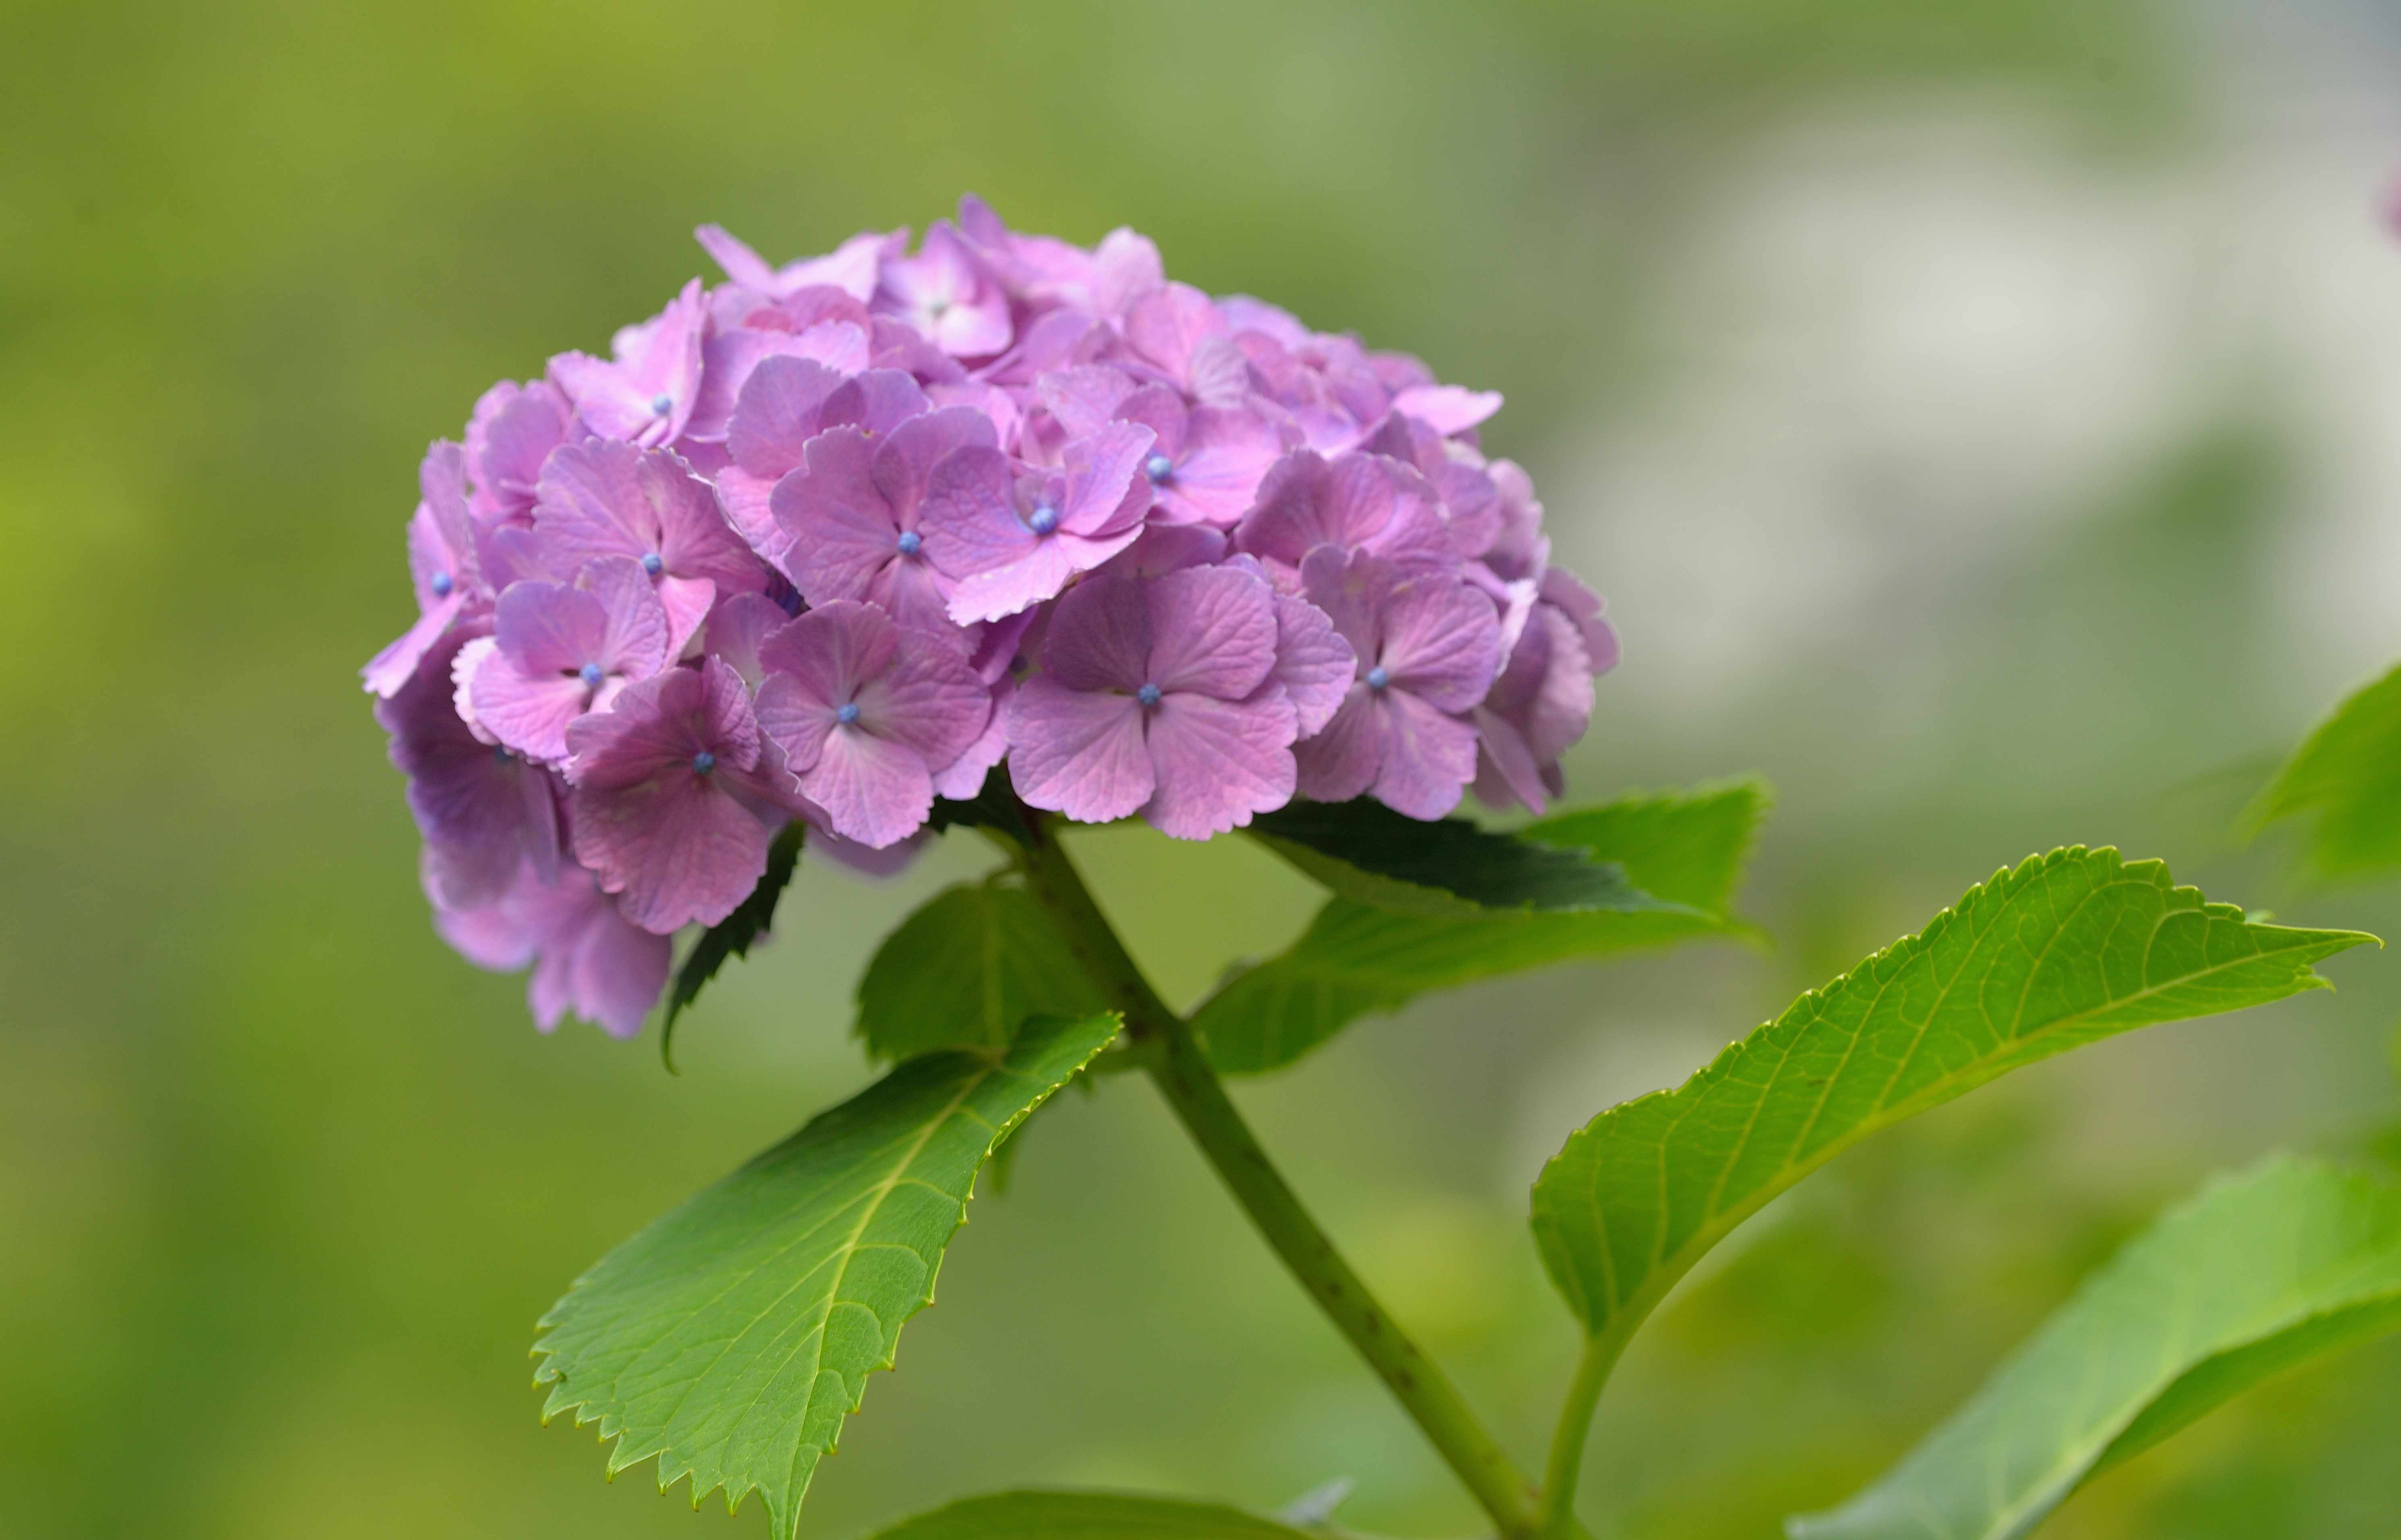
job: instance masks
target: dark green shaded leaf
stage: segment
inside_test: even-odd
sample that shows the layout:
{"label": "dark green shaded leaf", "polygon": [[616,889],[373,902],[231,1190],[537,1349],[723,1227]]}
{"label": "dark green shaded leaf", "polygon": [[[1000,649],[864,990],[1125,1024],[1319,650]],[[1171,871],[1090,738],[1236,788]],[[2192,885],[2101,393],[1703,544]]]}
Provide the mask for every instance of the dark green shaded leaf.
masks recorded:
{"label": "dark green shaded leaf", "polygon": [[658,1220],[599,1260],[542,1320],[536,1382],[553,1384],[543,1418],[567,1410],[616,1443],[607,1461],[611,1474],[657,1455],[660,1491],[689,1476],[695,1501],[721,1486],[731,1511],[754,1489],[763,1497],[775,1533],[789,1540],[817,1461],[835,1448],[844,1418],[859,1406],[869,1372],[891,1367],[901,1324],[930,1300],[942,1251],[961,1223],[977,1173],[997,1143],[1116,1036],[1116,1016],[1034,1023],[1005,1057],[960,1052],[917,1057]]}
{"label": "dark green shaded leaf", "polygon": [[1868,1134],[2041,1058],[2140,1026],[2244,1008],[2325,985],[2311,964],[2374,938],[2357,932],[2295,929],[2252,924],[2233,906],[2205,902],[2196,889],[2174,886],[2161,862],[2123,863],[2115,850],[2072,847],[2030,859],[1971,891],[1919,934],[1900,941],[1732,1046],[1682,1086],[1610,1108],[1571,1137],[1533,1189],[1533,1226],[1548,1272],[1592,1335],[1624,1337],[1704,1253],[1766,1202]]}
{"label": "dark green shaded leaf", "polygon": [[1516,971],[1740,929],[1725,912],[1746,852],[1767,800],[1763,786],[1747,781],[1681,792],[1634,795],[1537,822],[1523,832],[1527,840],[1576,852],[1588,862],[1613,862],[1652,906],[1563,913],[1527,911],[1446,915],[1400,914],[1338,897],[1326,903],[1299,940],[1283,953],[1230,978],[1194,1019],[1214,1064],[1227,1072],[1259,1072],[1293,1062],[1363,1014],[1395,1009],[1420,994]]}
{"label": "dark green shaded leaf", "polygon": [[1925,1439],[1886,1477],[1840,1509],[1787,1522],[1793,1540],[2008,1540],[2029,1533],[2081,1483],[2171,1435],[2252,1386],[2305,1361],[2401,1328],[2401,1189],[2326,1164],[2279,1156],[2242,1177],[2220,1181],[2154,1224],[2093,1277],[1961,1410]]}
{"label": "dark green shaded leaf", "polygon": [[780,896],[795,873],[806,827],[797,819],[786,826],[770,846],[765,872],[753,890],[724,920],[704,931],[687,956],[669,990],[661,1047],[663,1060],[672,1071],[672,1039],[677,1020],[729,957],[743,957],[756,940],[770,929]]}
{"label": "dark green shaded leaf", "polygon": [[1341,897],[1397,913],[1473,917],[1494,909],[1558,912],[1655,909],[1658,902],[1631,886],[1618,864],[1591,859],[1585,851],[1513,834],[1483,831],[1468,819],[1454,818],[1427,821],[1407,818],[1367,797],[1339,804],[1297,803],[1255,818],[1246,832]]}
{"label": "dark green shaded leaf", "polygon": [[2250,808],[2245,819],[2255,828],[2290,816],[2315,815],[2309,840],[2312,864],[2328,874],[2352,873],[2401,866],[2401,667],[2345,699],[2305,742]]}
{"label": "dark green shaded leaf", "polygon": [[1310,1532],[1219,1505],[1167,1498],[1092,1492],[1029,1491],[1000,1493],[962,1500],[880,1532],[872,1540],[1303,1540]]}
{"label": "dark green shaded leaf", "polygon": [[1002,876],[947,888],[922,906],[889,935],[871,961],[858,984],[857,1029],[872,1056],[892,1061],[952,1046],[995,1050],[1007,1044],[1022,1023],[1037,1015],[1085,1016],[1107,1007],[1041,908],[1009,877]]}

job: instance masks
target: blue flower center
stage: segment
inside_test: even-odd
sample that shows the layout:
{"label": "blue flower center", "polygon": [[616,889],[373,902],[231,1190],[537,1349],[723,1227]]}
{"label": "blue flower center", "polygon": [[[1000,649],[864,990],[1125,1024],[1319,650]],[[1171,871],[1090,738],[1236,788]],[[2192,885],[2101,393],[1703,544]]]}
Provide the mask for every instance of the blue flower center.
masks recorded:
{"label": "blue flower center", "polygon": [[665,416],[671,412],[674,403],[671,395],[664,393],[653,396],[650,404],[653,415]]}
{"label": "blue flower center", "polygon": [[1391,677],[1387,669],[1379,664],[1370,667],[1365,677],[1365,681],[1371,690],[1379,692],[1387,688],[1391,681]]}
{"label": "blue flower center", "polygon": [[1154,482],[1164,481],[1172,475],[1174,468],[1173,461],[1165,454],[1154,453],[1146,460],[1143,468],[1146,476]]}
{"label": "blue flower center", "polygon": [[1048,535],[1057,528],[1060,516],[1056,509],[1046,502],[1036,507],[1026,521],[1029,529],[1037,535]]}
{"label": "blue flower center", "polygon": [[859,706],[855,702],[845,702],[838,708],[835,714],[837,722],[844,725],[856,724],[861,714]]}
{"label": "blue flower center", "polygon": [[449,597],[455,587],[455,580],[449,572],[442,571],[433,575],[429,585],[437,598]]}
{"label": "blue flower center", "polygon": [[715,755],[710,751],[704,749],[694,754],[692,761],[692,767],[697,773],[705,776],[710,774],[716,766],[717,761]]}
{"label": "blue flower center", "polygon": [[899,534],[896,543],[896,548],[901,556],[914,557],[921,551],[923,543],[920,535],[915,530],[904,530]]}
{"label": "blue flower center", "polygon": [[579,671],[578,676],[583,685],[588,689],[597,689],[602,681],[604,672],[600,666],[596,663],[585,663]]}
{"label": "blue flower center", "polygon": [[1144,708],[1154,708],[1159,705],[1163,695],[1160,686],[1153,682],[1146,682],[1139,687],[1135,694],[1137,699]]}
{"label": "blue flower center", "polygon": [[657,552],[644,554],[640,558],[640,564],[645,573],[655,578],[662,572],[664,566],[663,558]]}

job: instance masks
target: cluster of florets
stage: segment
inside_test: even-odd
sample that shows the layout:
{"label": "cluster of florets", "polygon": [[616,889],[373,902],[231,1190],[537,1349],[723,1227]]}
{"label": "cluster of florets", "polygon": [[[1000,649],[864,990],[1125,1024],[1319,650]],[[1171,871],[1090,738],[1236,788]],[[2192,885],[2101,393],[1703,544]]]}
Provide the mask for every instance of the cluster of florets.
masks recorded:
{"label": "cluster of florets", "polygon": [[442,931],[470,959],[497,969],[534,965],[533,1011],[545,1029],[569,1009],[629,1036],[659,996],[678,928],[721,921],[758,884],[778,830],[803,819],[815,848],[873,871],[907,859],[938,797],[972,797],[999,764],[1024,804],[1090,823],[1138,817],[1175,838],[1204,839],[1293,800],[1371,797],[1419,819],[1447,814],[1471,785],[1488,804],[1544,807],[1616,647],[1593,592],[1549,561],[1540,506],[1519,467],[1481,454],[1475,431],[1502,398],[1438,383],[1418,360],[1310,330],[1279,308],[1167,282],[1152,242],[1121,228],[1091,249],[1011,231],[973,198],[911,252],[907,231],[859,234],[830,254],[776,268],[714,226],[697,233],[729,282],[689,284],[659,315],[617,333],[609,357],[563,352],[537,381],[497,384],[477,402],[461,442],[432,447],[407,541],[420,618],[363,670],[425,841],[423,877]]}

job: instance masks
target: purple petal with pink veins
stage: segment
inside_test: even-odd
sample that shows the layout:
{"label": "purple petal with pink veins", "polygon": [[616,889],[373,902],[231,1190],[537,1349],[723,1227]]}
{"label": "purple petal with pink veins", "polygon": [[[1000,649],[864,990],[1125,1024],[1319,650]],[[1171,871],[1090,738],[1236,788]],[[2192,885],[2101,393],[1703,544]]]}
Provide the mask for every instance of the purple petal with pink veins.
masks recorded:
{"label": "purple petal with pink veins", "polygon": [[[1004,681],[1040,612],[1030,609],[965,632],[950,627],[945,617],[937,630],[958,639],[970,641],[969,667],[987,686]],[[905,626],[920,625],[896,611],[896,617]]]}
{"label": "purple petal with pink veins", "polygon": [[1166,286],[1162,262],[1155,242],[1128,227],[1120,227],[1105,236],[1093,252],[1090,289],[1091,307],[1104,317],[1122,316],[1138,301],[1161,291]]}
{"label": "purple petal with pink veins", "polygon": [[1347,694],[1357,672],[1355,653],[1322,610],[1299,597],[1279,594],[1274,598],[1277,625],[1276,662],[1272,678],[1283,687],[1297,711],[1298,735],[1305,738],[1322,730]]}
{"label": "purple petal with pink veins", "polygon": [[1561,568],[1550,568],[1542,574],[1539,597],[1560,609],[1576,625],[1582,636],[1593,673],[1597,676],[1613,668],[1621,657],[1618,635],[1604,617],[1604,605],[1599,597],[1580,580]]}
{"label": "purple petal with pink veins", "polygon": [[1384,691],[1376,705],[1382,722],[1384,744],[1381,761],[1372,791],[1378,800],[1406,816],[1423,820],[1446,817],[1459,803],[1476,768],[1476,734],[1469,722],[1445,713],[1402,689]]}
{"label": "purple petal with pink veins", "polygon": [[549,774],[477,738],[456,713],[452,665],[468,639],[454,636],[431,652],[404,687],[376,707],[377,721],[391,735],[390,760],[408,778],[407,800],[413,818],[428,842],[475,854],[486,872],[525,855],[547,870],[556,864],[558,852],[557,814]]}
{"label": "purple petal with pink veins", "polygon": [[806,443],[821,430],[828,399],[845,383],[843,377],[817,360],[787,355],[761,359],[743,383],[726,430],[726,447],[735,467],[770,482],[804,463]]}
{"label": "purple petal with pink veins", "polygon": [[947,635],[954,647],[963,651],[971,645],[971,635],[952,623],[948,603],[956,585],[921,555],[915,557],[893,557],[871,580],[862,598],[877,604],[903,626]]}
{"label": "purple petal with pink veins", "polygon": [[883,848],[907,837],[924,825],[931,807],[934,789],[923,757],[908,746],[877,736],[858,725],[837,726],[826,740],[814,766],[801,774],[802,791],[824,808],[836,832],[871,848]]}
{"label": "purple petal with pink veins", "polygon": [[1384,752],[1384,726],[1370,690],[1364,683],[1352,686],[1320,732],[1296,745],[1299,793],[1320,803],[1345,802],[1364,793],[1375,783]]}
{"label": "purple petal with pink veins", "polygon": [[806,701],[831,710],[851,700],[864,682],[891,668],[902,644],[899,630],[888,615],[871,604],[837,600],[806,612],[777,632],[761,650],[761,662],[769,675],[789,675]]}
{"label": "purple petal with pink veins", "polygon": [[788,573],[810,603],[865,598],[869,583],[897,556],[896,542],[900,530],[892,510],[873,486],[870,473],[876,447],[861,430],[830,429],[807,445],[807,464],[778,481],[770,497],[770,507],[790,543],[786,556]]}
{"label": "purple petal with pink veins", "polygon": [[990,419],[971,407],[949,406],[905,421],[885,435],[876,449],[871,466],[871,483],[904,528],[914,527],[912,516],[927,496],[933,471],[952,453],[965,449],[996,450],[997,438]]}
{"label": "purple petal with pink veins", "polygon": [[862,683],[852,699],[859,708],[858,723],[863,729],[914,749],[929,766],[946,765],[976,741],[989,721],[992,708],[991,693],[971,669],[965,656],[943,637],[902,630],[898,650],[887,667]]}
{"label": "purple petal with pink veins", "polygon": [[933,788],[938,797],[958,800],[971,799],[979,792],[993,767],[1000,763],[1008,751],[1007,707],[1016,689],[1013,681],[1003,677],[995,686],[986,725],[972,743],[948,764],[934,768]]}
{"label": "purple petal with pink veins", "polygon": [[[744,329],[712,336],[703,347],[704,375],[680,437],[704,442],[723,441],[742,392],[758,368],[767,360],[777,357],[804,359],[825,368],[818,349],[806,346],[802,337],[787,332]],[[851,327],[859,339],[859,351],[863,364],[864,337]]]}
{"label": "purple petal with pink veins", "polygon": [[772,502],[773,489],[781,477],[758,476],[731,464],[713,478],[720,505],[735,532],[770,565],[783,571],[788,563],[792,541],[774,516]]}
{"label": "purple petal with pink veins", "polygon": [[1283,435],[1275,425],[1253,411],[1201,407],[1187,415],[1181,451],[1167,450],[1174,463],[1171,475],[1157,487],[1163,516],[1231,529],[1249,512],[1267,471],[1287,451]]}
{"label": "purple petal with pink veins", "polygon": [[758,688],[754,709],[761,733],[777,745],[788,764],[796,774],[804,775],[816,762],[836,724],[835,707],[789,672],[769,673]]}
{"label": "purple petal with pink veins", "polygon": [[670,938],[647,932],[631,924],[584,873],[578,877],[592,887],[593,896],[572,925],[563,926],[544,951],[529,985],[529,999],[538,1025],[554,1024],[563,1011],[570,1011],[620,1040],[636,1038],[665,986],[673,955]]}
{"label": "purple petal with pink veins", "polygon": [[543,460],[567,438],[574,413],[564,399],[547,381],[537,380],[522,386],[508,380],[493,386],[478,402],[467,431],[466,452],[468,468],[491,514],[500,517],[529,515]]}
{"label": "purple petal with pink veins", "polygon": [[702,340],[708,318],[700,282],[693,279],[660,316],[620,331],[612,340],[613,361],[603,361],[577,351],[560,354],[549,361],[548,378],[565,394],[584,424],[602,437],[655,447],[681,435],[699,390],[702,368]]}
{"label": "purple petal with pink veins", "polygon": [[926,481],[915,525],[924,542],[924,556],[950,576],[962,577],[1001,567],[1025,557],[1040,540],[1020,517],[1014,474],[1007,457],[995,447],[962,447],[944,456]]}
{"label": "purple petal with pink veins", "polygon": [[1227,322],[1206,294],[1184,283],[1169,283],[1132,305],[1125,323],[1126,337],[1136,352],[1181,386],[1189,382],[1193,353],[1205,339],[1227,333]]}
{"label": "purple petal with pink veins", "polygon": [[761,658],[761,645],[770,635],[789,623],[790,618],[777,603],[760,594],[736,594],[719,601],[709,612],[705,627],[705,643],[707,653],[731,666],[755,694],[765,674]]}
{"label": "purple petal with pink veins", "polygon": [[1144,680],[1172,695],[1189,693],[1228,701],[1243,700],[1268,681],[1277,655],[1277,626],[1272,588],[1258,574],[1234,567],[1186,569],[1142,584],[1148,615],[1149,651]]}
{"label": "purple petal with pink veins", "polygon": [[1131,695],[1073,691],[1046,674],[1022,683],[1008,707],[1009,768],[1018,794],[1031,805],[1062,812],[1079,822],[1105,822],[1132,814],[1152,798],[1157,778],[1144,737],[1143,708]]}
{"label": "purple petal with pink veins", "polygon": [[705,580],[660,579],[654,585],[638,563],[620,557],[587,563],[577,578],[577,586],[597,599],[604,611],[605,624],[597,656],[582,661],[597,661],[608,674],[638,681],[659,671],[677,655],[689,630],[677,620],[679,606],[707,591],[713,599],[713,586]]}
{"label": "purple petal with pink veins", "polygon": [[1121,408],[1138,392],[1133,379],[1119,370],[1103,365],[1088,364],[1050,371],[1035,381],[1035,398],[1061,425],[1069,440],[1098,434],[1119,416]]}
{"label": "purple petal with pink veins", "polygon": [[529,674],[573,673],[585,664],[601,662],[611,615],[602,598],[566,583],[528,582],[514,585],[501,596],[494,612],[494,637],[500,650],[514,667]]}
{"label": "purple petal with pink veins", "polygon": [[657,579],[654,590],[667,626],[665,656],[671,661],[683,656],[690,641],[715,603],[719,594],[718,585],[707,579],[667,576]]}
{"label": "purple petal with pink veins", "polygon": [[431,445],[419,467],[420,501],[440,538],[440,547],[454,563],[453,575],[461,587],[484,592],[474,560],[474,522],[469,507],[464,452],[460,444],[441,439]]}
{"label": "purple petal with pink veins", "polygon": [[1223,408],[1245,407],[1253,399],[1253,378],[1247,358],[1231,336],[1207,337],[1195,347],[1190,358],[1188,388],[1194,400],[1201,405]]}
{"label": "purple petal with pink veins", "polygon": [[1188,694],[1166,694],[1148,723],[1148,746],[1156,775],[1156,792],[1141,811],[1147,821],[1172,837],[1199,840],[1247,824],[1255,814],[1279,807],[1291,801],[1297,779],[1292,747],[1297,725],[1293,708],[1278,688],[1269,685],[1250,700],[1238,702]]}
{"label": "purple petal with pink veins", "polygon": [[589,709],[596,690],[572,673],[524,669],[505,653],[496,651],[481,659],[469,688],[477,722],[510,749],[542,762],[559,762],[567,758],[567,728]]}
{"label": "purple petal with pink veins", "polygon": [[874,436],[887,435],[904,422],[931,409],[926,392],[912,375],[897,369],[869,368],[858,372],[831,393],[822,410],[822,427],[848,424],[862,427]]}
{"label": "purple petal with pink veins", "polygon": [[421,614],[408,629],[377,653],[361,670],[364,689],[379,697],[390,698],[405,686],[418,669],[425,657],[448,632],[467,599],[464,591],[458,591]]}
{"label": "purple petal with pink veins", "polygon": [[1489,598],[1458,581],[1427,576],[1403,583],[1391,589],[1379,611],[1380,650],[1372,661],[1386,669],[1394,686],[1428,701],[1436,710],[1453,712],[1468,710],[1485,695],[1501,663],[1498,619]]}
{"label": "purple petal with pink veins", "polygon": [[1153,645],[1152,609],[1138,580],[1104,575],[1080,584],[1062,598],[1051,612],[1039,653],[1045,676],[1069,691],[1118,691],[1130,694],[1148,681]]}
{"label": "purple petal with pink veins", "polygon": [[497,652],[497,642],[490,635],[483,635],[470,639],[456,652],[450,670],[454,711],[474,737],[487,744],[496,744],[499,740],[479,720],[472,700],[473,679],[486,660]]}
{"label": "purple petal with pink veins", "polygon": [[1392,410],[1418,419],[1446,436],[1464,432],[1489,419],[1502,406],[1503,399],[1499,392],[1475,392],[1455,385],[1417,385],[1399,392],[1392,400]]}
{"label": "purple petal with pink veins", "polygon": [[1150,429],[1132,423],[1113,422],[1089,436],[1070,442],[1064,449],[1065,493],[1057,526],[1063,532],[1093,538],[1107,538],[1138,522],[1150,504],[1148,486],[1140,470],[1155,441]]}
{"label": "purple petal with pink veins", "polygon": [[1133,541],[1139,529],[1128,529],[1113,543],[1085,541],[1063,533],[1031,541],[1017,557],[1005,565],[967,576],[958,582],[948,602],[948,617],[959,626],[1000,620],[1058,595],[1075,573],[1099,564]]}
{"label": "purple petal with pink veins", "polygon": [[[1109,572],[1132,576],[1151,577],[1190,567],[1215,565],[1227,558],[1228,540],[1223,532],[1204,525],[1152,522],[1145,525],[1136,540],[1108,565]],[[1263,571],[1252,558],[1236,558],[1255,571]]]}
{"label": "purple petal with pink veins", "polygon": [[771,832],[765,824],[709,777],[686,765],[665,769],[649,780],[604,791],[580,784],[570,797],[577,859],[597,873],[604,890],[620,895],[620,908],[629,921],[655,934],[669,935],[686,924],[713,925],[722,920],[747,897],[764,871]]}

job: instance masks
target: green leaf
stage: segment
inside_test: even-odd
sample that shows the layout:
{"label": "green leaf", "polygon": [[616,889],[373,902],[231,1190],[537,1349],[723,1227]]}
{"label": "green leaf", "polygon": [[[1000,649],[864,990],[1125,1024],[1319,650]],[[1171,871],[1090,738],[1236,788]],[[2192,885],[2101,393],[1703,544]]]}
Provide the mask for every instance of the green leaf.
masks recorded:
{"label": "green leaf", "polygon": [[1579,853],[1585,862],[1613,862],[1653,904],[1647,908],[1564,912],[1479,912],[1466,916],[1396,913],[1338,896],[1326,903],[1301,937],[1285,952],[1232,977],[1194,1016],[1213,1061],[1227,1073],[1259,1072],[1293,1062],[1363,1014],[1396,1009],[1420,994],[1512,972],[1743,928],[1727,914],[1731,893],[1768,797],[1760,783],[1746,781],[1663,794],[1637,794],[1537,822],[1523,832],[1525,839]]}
{"label": "green leaf", "polygon": [[1174,1499],[1091,1492],[1023,1491],[972,1497],[908,1519],[879,1533],[871,1540],[1301,1540],[1311,1533],[1224,1506]]}
{"label": "green leaf", "polygon": [[1968,893],[1956,906],[1732,1046],[1682,1086],[1609,1108],[1571,1136],[1533,1189],[1533,1228],[1550,1275],[1592,1335],[1620,1342],[1701,1256],[1763,1203],[1867,1135],[2037,1060],[2139,1026],[2240,1009],[2325,985],[2311,964],[2374,938],[2356,932],[2286,928],[2248,923],[2240,911],[2174,885],[2161,862],[2123,863],[2116,851],[2075,846],[2031,859]]}
{"label": "green leaf", "polygon": [[677,1020],[729,957],[745,957],[751,944],[770,928],[780,896],[795,873],[806,827],[797,819],[787,825],[770,846],[765,872],[753,890],[725,919],[703,932],[679,969],[668,997],[661,1043],[662,1059],[672,1071],[672,1039]]}
{"label": "green leaf", "polygon": [[2401,866],[2401,667],[2344,700],[2304,743],[2246,813],[2246,822],[2255,828],[2288,817],[2315,814],[2310,843],[2312,864],[2331,875]]}
{"label": "green leaf", "polygon": [[1344,899],[1405,914],[1473,917],[1496,910],[1562,912],[1658,909],[1662,903],[1630,886],[1620,865],[1593,859],[1586,852],[1515,834],[1487,832],[1463,818],[1421,821],[1397,813],[1368,797],[1339,804],[1296,803],[1255,818],[1245,832]]}
{"label": "green leaf", "polygon": [[2099,1272],[1957,1413],[1919,1444],[1889,1475],[1838,1510],[1787,1521],[1793,1540],[2001,1540],[2027,1533],[2085,1480],[2166,1437],[2259,1382],[2313,1357],[2401,1328],[2401,1189],[2319,1162],[2277,1156],[2243,1176],[2216,1183],[2136,1238]]}
{"label": "green leaf", "polygon": [[891,1061],[954,1046],[994,1050],[1007,1045],[1021,1024],[1037,1015],[1085,1016],[1106,1009],[1107,1002],[1090,981],[1052,923],[1010,875],[945,888],[906,919],[881,945],[858,983],[857,1030],[872,1055]]}
{"label": "green leaf", "polygon": [[543,1419],[567,1410],[617,1442],[607,1462],[611,1474],[657,1455],[660,1491],[689,1476],[694,1501],[722,1486],[731,1511],[754,1489],[763,1496],[774,1533],[789,1540],[816,1462],[835,1448],[844,1417],[859,1407],[868,1372],[891,1367],[901,1324],[930,1300],[942,1251],[959,1226],[979,1168],[1008,1133],[1092,1058],[1118,1031],[1116,1016],[1033,1024],[1005,1057],[960,1052],[917,1057],[648,1227],[597,1263],[541,1321],[536,1382],[553,1383]]}

